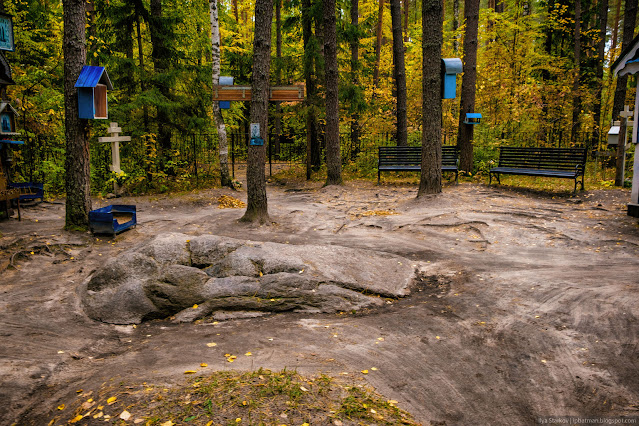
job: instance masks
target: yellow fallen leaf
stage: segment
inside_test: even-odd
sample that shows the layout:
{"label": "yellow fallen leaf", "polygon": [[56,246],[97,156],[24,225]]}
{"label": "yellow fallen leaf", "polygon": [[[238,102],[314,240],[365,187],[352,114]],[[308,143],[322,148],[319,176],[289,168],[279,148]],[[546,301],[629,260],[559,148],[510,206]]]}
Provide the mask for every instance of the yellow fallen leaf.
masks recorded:
{"label": "yellow fallen leaf", "polygon": [[224,355],[226,357],[230,357],[232,355],[228,353]]}
{"label": "yellow fallen leaf", "polygon": [[252,356],[252,353],[251,352],[247,352],[246,351],[245,356]]}
{"label": "yellow fallen leaf", "polygon": [[212,426],[213,422],[214,421],[211,421],[207,422],[206,426]]}
{"label": "yellow fallen leaf", "polygon": [[117,398],[118,397],[114,396],[107,399],[107,404],[110,405],[114,403],[117,399]]}
{"label": "yellow fallen leaf", "polygon": [[436,336],[436,339],[439,340],[442,338],[440,336]]}
{"label": "yellow fallen leaf", "polygon": [[200,366],[202,367],[206,367],[209,365],[206,363],[201,363]]}
{"label": "yellow fallen leaf", "polygon": [[193,309],[197,309],[198,308],[198,304],[194,304],[192,308]]}
{"label": "yellow fallen leaf", "polygon": [[242,405],[245,406],[249,405],[248,404],[248,403],[245,399],[243,402],[242,400]]}
{"label": "yellow fallen leaf", "polygon": [[241,418],[237,418],[235,419],[236,423],[239,423],[243,420]]}
{"label": "yellow fallen leaf", "polygon": [[368,374],[370,372],[367,370],[362,370],[361,372],[364,374]]}
{"label": "yellow fallen leaf", "polygon": [[127,421],[131,416],[131,415],[128,411],[124,410],[120,415],[119,418],[125,421]]}
{"label": "yellow fallen leaf", "polygon": [[159,426],[174,426],[174,424],[170,419],[169,421],[163,423]]}
{"label": "yellow fallen leaf", "polygon": [[308,392],[309,390],[303,386],[300,386],[300,390],[304,392]]}
{"label": "yellow fallen leaf", "polygon": [[140,418],[136,418],[134,421],[134,424],[138,424],[144,422],[144,419]]}
{"label": "yellow fallen leaf", "polygon": [[371,369],[372,371],[376,371],[379,370],[375,367],[372,367]]}
{"label": "yellow fallen leaf", "polygon": [[62,404],[58,406],[57,409],[61,411],[62,410],[64,410],[65,406],[65,404]]}
{"label": "yellow fallen leaf", "polygon": [[205,344],[209,347],[213,347],[217,346],[217,343],[212,342]]}
{"label": "yellow fallen leaf", "polygon": [[83,389],[80,389],[75,392],[77,393],[82,393],[83,391]]}
{"label": "yellow fallen leaf", "polygon": [[101,417],[105,414],[101,411],[100,412],[94,415],[93,418],[96,419]]}
{"label": "yellow fallen leaf", "polygon": [[192,374],[196,373],[196,370],[187,370],[183,373],[186,374]]}
{"label": "yellow fallen leaf", "polygon": [[36,254],[32,251],[29,253],[32,255]]}
{"label": "yellow fallen leaf", "polygon": [[79,415],[77,416],[68,422],[72,424],[77,422],[83,419],[83,416],[81,415]]}
{"label": "yellow fallen leaf", "polygon": [[310,426],[310,424],[305,422],[306,423],[304,423],[300,426]]}

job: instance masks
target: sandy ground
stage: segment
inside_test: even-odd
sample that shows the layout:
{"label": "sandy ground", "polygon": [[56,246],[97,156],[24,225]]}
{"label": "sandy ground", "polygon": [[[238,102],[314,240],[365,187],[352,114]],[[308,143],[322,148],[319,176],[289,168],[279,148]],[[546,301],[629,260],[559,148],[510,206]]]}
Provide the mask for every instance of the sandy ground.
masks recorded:
{"label": "sandy ground", "polygon": [[[417,202],[415,186],[350,182],[342,187],[321,188],[317,183],[270,184],[268,191],[271,226],[240,225],[241,209],[217,209],[216,198],[224,193],[244,200],[247,193],[216,189],[180,195],[118,199],[117,203],[138,205],[138,227],[113,239],[63,232],[64,205],[45,203],[23,209],[23,219],[0,222],[0,247],[5,254],[0,282],[0,424],[43,425],[55,416],[55,406],[73,400],[78,389],[95,389],[109,380],[169,383],[183,380],[183,372],[208,362],[208,370],[267,368],[277,370],[285,367],[310,376],[318,372],[365,381],[425,424],[468,425],[533,425],[542,416],[639,416],[639,225],[625,214],[628,191],[590,191],[573,196],[470,184],[445,186],[443,194]],[[174,324],[169,321],[156,321],[133,327],[102,324],[86,318],[78,301],[77,287],[105,259],[162,233],[176,231],[194,235],[210,233],[238,238],[294,244],[312,243],[374,249],[432,263],[433,271],[406,299],[388,300],[383,308],[357,314],[317,315],[290,313],[204,324]],[[372,210],[395,211],[393,215],[361,215]],[[225,353],[238,354],[235,364],[227,363]],[[95,208],[112,202],[95,200]]]}

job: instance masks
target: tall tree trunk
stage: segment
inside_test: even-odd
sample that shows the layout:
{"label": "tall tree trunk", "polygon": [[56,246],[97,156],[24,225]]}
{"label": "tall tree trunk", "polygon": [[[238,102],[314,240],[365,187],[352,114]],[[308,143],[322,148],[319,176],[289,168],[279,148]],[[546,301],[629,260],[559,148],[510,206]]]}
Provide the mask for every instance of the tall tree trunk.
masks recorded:
{"label": "tall tree trunk", "polygon": [[[167,43],[167,38],[170,31],[164,23],[162,8],[162,0],[151,0],[150,7],[149,31],[151,35],[152,51],[152,58],[154,65],[154,84],[159,93],[167,100],[170,98],[170,89],[165,78],[161,77],[162,73],[166,75],[169,71],[169,57],[170,55]],[[160,148],[159,157],[160,168],[165,169],[164,164],[168,157],[171,146],[171,135],[169,126],[170,118],[167,108],[162,105],[157,105],[158,142]]]}
{"label": "tall tree trunk", "polygon": [[396,120],[396,140],[397,146],[408,146],[407,127],[407,104],[406,81],[406,76],[404,54],[404,47],[402,35],[401,10],[400,0],[390,0],[393,41],[394,76],[396,92],[396,109],[397,113]]}
{"label": "tall tree trunk", "polygon": [[268,120],[269,82],[271,51],[271,29],[273,10],[273,0],[256,0],[255,7],[255,32],[253,48],[253,61],[251,109],[250,122],[259,124],[261,135],[266,144],[260,146],[249,145],[248,149],[247,172],[247,209],[240,221],[266,223],[269,219],[267,201],[265,171],[266,147],[268,136]]}
{"label": "tall tree trunk", "polygon": [[581,75],[581,0],[575,0],[575,16],[574,39],[574,68],[575,66],[572,95],[573,99],[572,117],[571,140],[573,144],[577,143],[580,127],[581,103],[580,83]]}
{"label": "tall tree trunk", "polygon": [[442,0],[424,0],[422,7],[422,86],[423,90],[422,107],[423,114],[422,121],[422,143],[420,183],[417,198],[430,194],[440,193],[442,189],[441,168],[442,155],[441,142],[441,116],[442,112],[441,95],[441,60],[443,13]]}
{"label": "tall tree trunk", "polygon": [[594,123],[591,141],[591,147],[598,149],[600,140],[601,130],[602,100],[605,53],[606,36],[607,32],[608,6],[609,4],[608,0],[600,0],[598,16],[599,22],[599,38],[597,46],[598,57],[596,71],[596,86],[594,112]]}
{"label": "tall tree trunk", "polygon": [[237,24],[238,23],[239,25],[239,17],[238,4],[238,0],[232,0],[232,4],[234,17]]}
{"label": "tall tree trunk", "polygon": [[[381,57],[381,53],[383,33],[383,24],[384,0],[379,0],[378,16],[378,20],[376,28],[376,36],[375,65],[373,77],[373,81],[374,89],[379,88],[379,78]],[[376,95],[373,91],[373,97]]]}
{"label": "tall tree trunk", "polygon": [[323,0],[324,19],[325,57],[326,101],[326,124],[325,137],[327,169],[327,176],[326,185],[338,185],[342,183],[341,168],[341,156],[339,132],[339,120],[338,89],[339,81],[337,55],[336,0]]}
{"label": "tall tree trunk", "polygon": [[[136,25],[137,35],[138,59],[140,84],[140,88],[142,92],[146,91],[146,84],[145,80],[146,76],[143,48],[143,44],[141,30],[141,16],[136,9]],[[149,121],[148,106],[144,102],[143,107],[143,117],[144,129],[145,133],[149,133]]]}
{"label": "tall tree trunk", "polygon": [[[350,12],[351,20],[351,24],[354,30],[354,34],[350,44],[351,52],[351,82],[355,88],[359,88],[359,72],[360,68],[359,61],[359,0],[351,0],[351,7]],[[360,143],[359,102],[359,98],[357,101],[358,105],[354,107],[351,105],[352,109],[351,120],[351,144],[353,151],[355,154],[359,153]]]}
{"label": "tall tree trunk", "polygon": [[[219,154],[221,186],[232,187],[228,164],[228,143],[226,130],[219,103],[220,102],[214,101],[212,107],[214,121],[217,129],[219,146]],[[212,83],[214,86],[219,84],[221,64],[220,45],[220,33],[217,0],[210,0],[209,3],[211,30],[212,58],[211,56],[212,66]]]}
{"label": "tall tree trunk", "polygon": [[404,44],[408,43],[409,39],[408,31],[409,29],[409,12],[410,0],[403,0],[403,19],[404,19],[403,23],[404,39]]}
{"label": "tall tree trunk", "polygon": [[480,0],[465,0],[464,10],[465,18],[465,33],[463,43],[464,61],[458,129],[458,137],[457,144],[460,151],[460,169],[468,172],[472,172],[473,164],[473,139],[474,125],[466,124],[464,122],[467,113],[474,112],[476,92],[477,64],[478,30],[479,8],[480,4]]}
{"label": "tall tree trunk", "polygon": [[65,228],[73,230],[84,230],[88,228],[88,214],[91,209],[90,188],[90,153],[88,139],[88,121],[78,117],[78,102],[75,84],[83,67],[86,63],[85,14],[84,0],[63,0],[64,29],[63,36],[64,71],[65,124],[66,147],[65,173],[66,207]]}
{"label": "tall tree trunk", "polygon": [[316,60],[316,53],[313,48],[315,40],[313,38],[312,27],[311,4],[311,0],[302,0],[302,20],[304,51],[304,76],[306,84],[306,96],[307,113],[306,117],[307,139],[307,156],[306,173],[307,179],[310,179],[312,170],[318,170],[320,165],[320,160],[316,105],[316,86],[314,72]]}
{"label": "tall tree trunk", "polygon": [[[637,0],[626,0],[625,5],[622,46],[621,47],[622,51],[630,45],[633,39],[637,12]],[[612,116],[614,120],[618,119],[619,113],[623,108],[625,103],[628,75],[618,76],[613,106]]]}
{"label": "tall tree trunk", "polygon": [[459,27],[459,0],[453,0],[453,17],[452,21],[453,39],[453,50],[456,55],[459,49],[459,37],[456,33]]}
{"label": "tall tree trunk", "polygon": [[[88,49],[95,51],[96,29],[96,25],[94,21],[95,13],[95,5],[93,0],[86,0],[85,4],[86,22],[86,32],[88,32]],[[88,64],[94,66],[98,66],[99,62],[98,58],[94,55],[90,55],[87,59]]]}
{"label": "tall tree trunk", "polygon": [[615,17],[613,20],[614,24],[611,37],[611,50],[616,49],[618,42],[618,34],[621,12],[622,0],[617,0],[615,8]]}
{"label": "tall tree trunk", "polygon": [[[282,0],[275,0],[276,22],[276,85],[281,85],[282,79],[282,43],[281,20],[281,12]],[[275,102],[275,132],[273,144],[273,151],[276,160],[279,160],[280,150],[280,139],[282,131],[282,111],[281,102]]]}

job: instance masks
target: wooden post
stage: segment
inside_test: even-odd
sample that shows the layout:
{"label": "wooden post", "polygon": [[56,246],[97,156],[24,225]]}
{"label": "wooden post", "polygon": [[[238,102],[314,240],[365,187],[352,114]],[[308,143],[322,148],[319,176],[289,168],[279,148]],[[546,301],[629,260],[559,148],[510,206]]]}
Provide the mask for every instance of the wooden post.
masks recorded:
{"label": "wooden post", "polygon": [[633,112],[628,109],[630,108],[626,105],[623,111],[619,112],[622,119],[617,149],[616,171],[615,182],[615,186],[619,186],[623,187],[625,178],[625,157],[628,120],[629,117],[633,116]]}
{"label": "wooden post", "polygon": [[[97,142],[106,143],[111,143],[112,165],[111,163],[110,170],[113,172],[118,173],[122,173],[120,166],[120,161],[119,142],[124,142],[131,141],[131,136],[118,136],[122,131],[117,122],[111,122],[110,126],[107,130],[111,136],[107,137],[99,137]],[[117,192],[118,188],[117,182],[114,182],[114,191]]]}

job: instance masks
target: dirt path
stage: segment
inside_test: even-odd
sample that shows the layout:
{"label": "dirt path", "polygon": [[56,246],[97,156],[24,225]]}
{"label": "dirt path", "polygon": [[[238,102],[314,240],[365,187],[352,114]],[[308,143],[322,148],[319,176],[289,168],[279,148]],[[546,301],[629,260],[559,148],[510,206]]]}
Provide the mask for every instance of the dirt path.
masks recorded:
{"label": "dirt path", "polygon": [[[77,389],[95,389],[108,380],[168,383],[183,380],[183,372],[207,362],[209,369],[295,368],[304,375],[322,372],[367,382],[425,424],[494,425],[533,424],[539,416],[639,416],[639,228],[635,219],[625,216],[626,191],[589,191],[574,198],[466,184],[445,187],[442,195],[417,203],[413,186],[378,186],[365,182],[354,182],[338,188],[320,188],[318,184],[272,185],[268,191],[272,226],[253,226],[237,223],[241,209],[217,209],[215,199],[222,194],[245,198],[245,192],[210,190],[177,196],[142,197],[117,201],[138,205],[138,227],[112,240],[62,233],[64,205],[43,204],[23,210],[23,222],[2,222],[0,246],[7,258],[22,250],[0,277],[0,424],[48,424],[59,404],[75,397]],[[156,321],[135,327],[100,324],[84,316],[75,289],[105,259],[165,232],[224,235],[237,238],[294,244],[311,243],[373,249],[431,263],[432,270],[409,298],[388,301],[383,308],[359,314],[321,315],[290,313],[207,324],[173,324],[169,321]],[[239,355],[233,364],[226,362],[225,353]],[[396,212],[392,215],[370,215],[374,210]]]}

